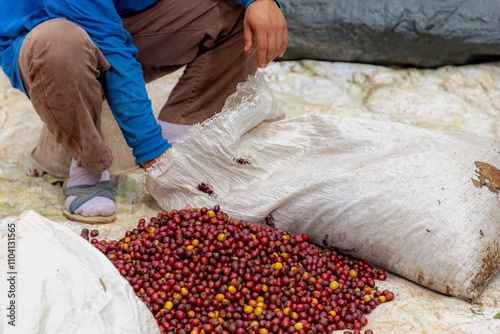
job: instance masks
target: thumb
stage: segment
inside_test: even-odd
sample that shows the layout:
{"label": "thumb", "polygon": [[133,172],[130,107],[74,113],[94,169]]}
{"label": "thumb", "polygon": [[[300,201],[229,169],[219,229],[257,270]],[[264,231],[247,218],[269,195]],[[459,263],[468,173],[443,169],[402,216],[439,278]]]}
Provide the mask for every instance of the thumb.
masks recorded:
{"label": "thumb", "polygon": [[244,52],[246,53],[250,52],[252,50],[254,42],[254,35],[253,31],[248,23],[244,24],[244,45],[245,43]]}

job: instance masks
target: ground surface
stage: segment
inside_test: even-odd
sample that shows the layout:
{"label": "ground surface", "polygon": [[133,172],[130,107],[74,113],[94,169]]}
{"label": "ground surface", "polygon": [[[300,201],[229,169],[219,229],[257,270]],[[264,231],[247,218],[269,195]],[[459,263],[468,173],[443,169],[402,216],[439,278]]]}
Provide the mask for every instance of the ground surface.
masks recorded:
{"label": "ground surface", "polygon": [[[429,128],[458,130],[500,140],[500,64],[488,64],[458,67],[445,67],[434,70],[396,69],[366,65],[308,61],[273,63],[263,72],[280,106],[289,117],[310,113],[325,113],[346,115],[400,122]],[[0,73],[0,218],[17,216],[22,212],[30,209],[79,233],[81,225],[65,219],[61,211],[63,200],[61,182],[49,175],[38,177],[30,176],[34,168],[29,155],[38,142],[42,126],[28,99],[11,87],[5,75]],[[390,274],[388,280],[379,284],[380,288],[394,291],[397,297],[394,301],[381,306],[368,316],[370,328],[377,333],[500,333],[500,319],[493,319],[494,314],[500,313],[500,277],[496,274],[477,303],[473,304],[436,293],[399,277]],[[124,231],[135,226],[139,218],[156,216],[160,209],[152,198],[142,192],[141,168],[129,173],[113,176],[112,181],[117,197],[118,213],[116,223],[99,227],[103,238],[120,238]],[[148,86],[154,109],[158,111],[181,72],[177,72],[153,83]]]}

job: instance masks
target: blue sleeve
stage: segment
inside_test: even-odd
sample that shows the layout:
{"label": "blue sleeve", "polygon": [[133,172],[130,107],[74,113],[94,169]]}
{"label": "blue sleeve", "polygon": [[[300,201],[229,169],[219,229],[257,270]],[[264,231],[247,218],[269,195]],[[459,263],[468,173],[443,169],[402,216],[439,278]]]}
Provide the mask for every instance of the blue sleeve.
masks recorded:
{"label": "blue sleeve", "polygon": [[233,0],[236,2],[246,7],[255,0]]}
{"label": "blue sleeve", "polygon": [[[233,0],[236,2],[246,7],[248,7],[249,4],[255,1],[256,0]],[[279,1],[280,0],[273,0],[279,5],[277,6],[281,7],[281,5]]]}
{"label": "blue sleeve", "polygon": [[47,12],[50,16],[59,17],[64,17],[85,29],[93,41],[99,48],[111,66],[107,73],[106,81],[104,88],[106,98],[128,145],[132,148],[138,164],[155,158],[168,149],[171,145],[161,136],[161,128],[157,123],[152,111],[151,102],[148,97],[143,77],[141,65],[136,61],[137,49],[132,43],[131,36],[123,27],[122,21],[114,6],[113,0],[43,0]]}

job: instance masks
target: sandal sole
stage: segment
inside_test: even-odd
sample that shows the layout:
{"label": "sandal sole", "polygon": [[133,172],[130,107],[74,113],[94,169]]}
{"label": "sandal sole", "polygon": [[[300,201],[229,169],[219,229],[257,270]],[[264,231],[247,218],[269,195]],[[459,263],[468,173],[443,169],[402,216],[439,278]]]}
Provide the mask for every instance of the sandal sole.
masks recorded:
{"label": "sandal sole", "polygon": [[106,224],[114,222],[116,219],[116,213],[110,216],[100,216],[88,217],[75,214],[71,214],[68,210],[64,209],[62,211],[66,218],[70,220],[88,224]]}

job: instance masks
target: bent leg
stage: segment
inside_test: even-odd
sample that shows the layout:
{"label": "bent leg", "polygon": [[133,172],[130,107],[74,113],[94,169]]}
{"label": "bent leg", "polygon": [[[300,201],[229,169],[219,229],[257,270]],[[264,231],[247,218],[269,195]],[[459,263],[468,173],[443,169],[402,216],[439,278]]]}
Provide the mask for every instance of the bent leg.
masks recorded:
{"label": "bent leg", "polygon": [[99,49],[95,46],[86,32],[75,24],[63,18],[58,18],[43,23],[34,28],[27,36],[22,46],[18,60],[19,69],[27,92],[31,99],[34,108],[51,133],[56,137],[57,142],[61,143],[66,151],[75,159],[77,163],[90,173],[100,173],[108,169],[112,163],[112,155],[110,149],[106,146],[97,129],[102,108],[102,87],[101,82],[109,66]]}
{"label": "bent leg", "polygon": [[186,65],[185,71],[171,93],[159,116],[160,120],[176,124],[191,125],[205,120],[221,111],[227,97],[236,91],[237,84],[244,81],[257,70],[256,52],[244,53],[243,27],[244,7],[231,1],[211,0],[199,0],[187,2],[164,0],[158,2],[150,9],[123,20],[125,28],[131,33],[133,42],[139,50],[137,59],[142,64],[145,80],[148,82],[174,71]]}
{"label": "bent leg", "polygon": [[[58,18],[43,23],[33,29],[27,36],[22,46],[18,61],[20,71],[26,91],[30,97],[35,110],[55,138],[73,158],[67,188],[93,186],[100,182],[109,182],[109,174],[106,170],[112,165],[111,151],[105,144],[97,130],[102,108],[102,87],[101,82],[109,66],[99,49],[95,46],[86,32],[75,24],[62,18]],[[116,207],[114,200],[105,197],[97,196],[82,204],[77,209],[72,209],[71,204],[79,197],[66,195],[64,212],[67,218],[90,223],[110,222],[114,220]]]}

